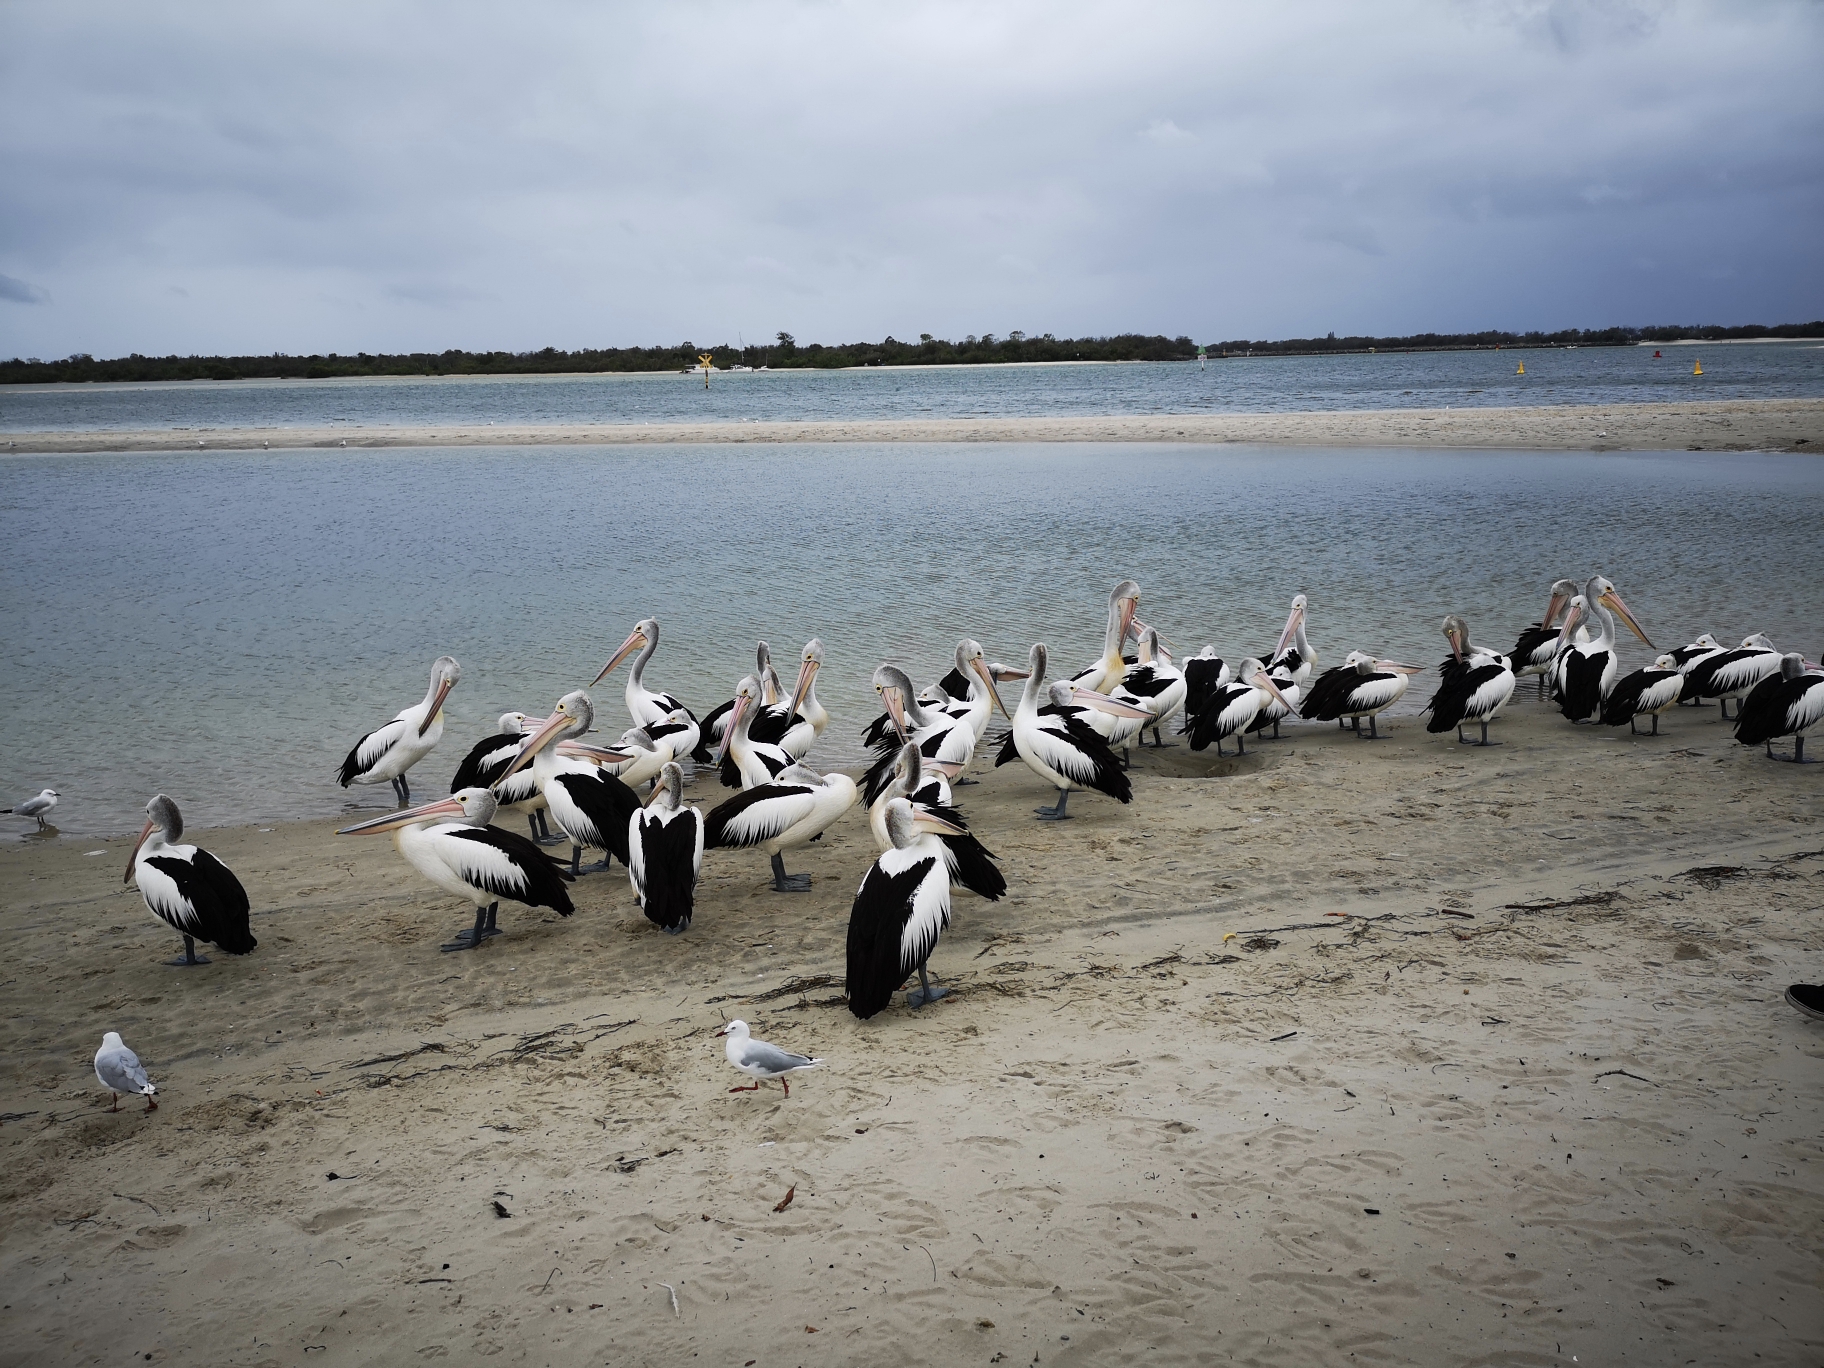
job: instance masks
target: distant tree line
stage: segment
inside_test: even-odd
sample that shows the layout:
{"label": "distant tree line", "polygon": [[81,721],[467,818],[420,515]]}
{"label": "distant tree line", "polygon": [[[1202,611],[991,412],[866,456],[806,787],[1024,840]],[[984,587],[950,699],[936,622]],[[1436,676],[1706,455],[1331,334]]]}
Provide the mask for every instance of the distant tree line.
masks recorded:
{"label": "distant tree line", "polygon": [[[487,375],[681,371],[697,366],[703,353],[719,368],[832,369],[862,366],[944,365],[1074,361],[1186,361],[1195,359],[1200,348],[1188,337],[1130,334],[1070,339],[1012,331],[1003,338],[988,334],[952,341],[923,334],[916,340],[802,345],[784,331],[768,346],[699,346],[692,342],[642,348],[475,352],[453,349],[438,353],[151,357],[138,354],[101,361],[82,353],[49,362],[34,358],[0,361],[0,384],[390,376]],[[1207,345],[1210,355],[1303,355],[1375,351],[1429,351],[1500,347],[1622,346],[1645,342],[1824,336],[1824,320],[1805,324],[1722,326],[1663,326],[1518,333],[1494,330],[1470,334],[1427,333],[1401,337],[1338,336],[1270,341],[1233,340]]]}

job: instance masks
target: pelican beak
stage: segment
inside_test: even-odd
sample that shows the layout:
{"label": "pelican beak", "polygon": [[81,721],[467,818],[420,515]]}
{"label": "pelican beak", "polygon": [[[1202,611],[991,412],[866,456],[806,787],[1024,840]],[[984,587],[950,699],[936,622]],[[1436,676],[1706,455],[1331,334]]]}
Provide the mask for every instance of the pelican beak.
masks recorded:
{"label": "pelican beak", "polygon": [[722,742],[716,754],[715,761],[718,765],[726,758],[738,724],[750,705],[750,696],[742,695],[736,698],[723,731]]}
{"label": "pelican beak", "polygon": [[1603,604],[1619,614],[1627,625],[1641,641],[1651,649],[1656,649],[1636,621],[1630,611],[1622,601],[1617,593],[1611,588],[1602,594],[1600,600]]}
{"label": "pelican beak", "polygon": [[641,802],[640,806],[644,808],[648,807],[658,798],[661,793],[666,791],[666,787],[662,782],[654,785],[651,791]]}
{"label": "pelican beak", "polygon": [[[1454,660],[1459,663],[1463,661],[1462,643],[1459,635],[1454,629],[1446,633],[1450,645]],[[1564,630],[1567,634],[1571,627],[1567,624]]]}
{"label": "pelican beak", "polygon": [[1400,673],[1410,675],[1420,674],[1424,672],[1425,667],[1386,660],[1376,660],[1372,662],[1374,670]]}
{"label": "pelican beak", "polygon": [[916,810],[912,824],[915,831],[938,835],[961,836],[967,834],[966,830],[962,827],[928,813]]}
{"label": "pelican beak", "polygon": [[1285,625],[1274,649],[1274,655],[1278,656],[1292,639],[1299,625],[1303,619],[1305,611],[1303,607],[1295,607],[1289,615]]}
{"label": "pelican beak", "polygon": [[446,698],[456,681],[446,677],[442,681],[423,722],[419,725],[417,734],[422,737],[439,714]]}
{"label": "pelican beak", "polygon": [[1557,619],[1558,615],[1566,610],[1569,605],[1569,596],[1560,592],[1556,592],[1551,595],[1546,616],[1541,624],[1548,629]]}
{"label": "pelican beak", "polygon": [[1297,710],[1285,697],[1266,673],[1261,670],[1251,682],[1255,687],[1264,688],[1275,696],[1290,712],[1297,714]]}
{"label": "pelican beak", "polygon": [[155,828],[156,823],[149,820],[144,826],[132,850],[123,880],[123,884],[133,882],[137,853]]}
{"label": "pelican beak", "polygon": [[571,720],[568,715],[560,711],[554,711],[552,715],[543,721],[538,728],[523,741],[520,750],[496,784],[500,783],[524,767],[545,747],[558,732],[570,724]]}
{"label": "pelican beak", "polygon": [[993,674],[983,659],[978,657],[971,662],[971,668],[984,682],[990,694],[993,706],[998,707],[1004,717],[1010,717],[998,692]]}
{"label": "pelican beak", "polygon": [[371,834],[417,824],[442,816],[463,817],[465,813],[461,803],[453,796],[437,800],[338,830],[337,835]]}
{"label": "pelican beak", "polygon": [[583,743],[566,741],[559,743],[560,753],[592,762],[600,765],[617,766],[625,764],[634,758],[631,754]]}
{"label": "pelican beak", "polygon": [[1582,612],[1577,606],[1573,604],[1560,631],[1558,641],[1560,646],[1570,639],[1571,634],[1581,620]]}
{"label": "pelican beak", "polygon": [[1092,708],[1117,717],[1134,718],[1151,718],[1153,714],[1091,690],[1079,687],[1073,690],[1072,701],[1076,704]]}
{"label": "pelican beak", "polygon": [[999,666],[992,669],[995,679],[1000,682],[1022,681],[1030,677],[1031,671],[1004,666]]}
{"label": "pelican beak", "polygon": [[881,690],[883,701],[903,744],[909,740],[905,719],[906,710],[905,703],[897,686],[887,686]]}
{"label": "pelican beak", "polygon": [[632,632],[591,683],[592,688],[610,673],[632,653],[645,647],[647,640],[644,634],[637,629]]}
{"label": "pelican beak", "polygon": [[1138,602],[1137,598],[1122,599],[1121,622],[1121,635],[1118,642],[1124,644],[1129,637],[1135,635],[1135,618]]}
{"label": "pelican beak", "polygon": [[818,661],[807,657],[803,662],[791,698],[787,718],[798,713],[799,708],[810,689],[816,673],[820,666]]}
{"label": "pelican beak", "polygon": [[921,765],[923,769],[937,772],[947,780],[955,779],[963,770],[963,766],[958,763],[925,759],[921,758]]}

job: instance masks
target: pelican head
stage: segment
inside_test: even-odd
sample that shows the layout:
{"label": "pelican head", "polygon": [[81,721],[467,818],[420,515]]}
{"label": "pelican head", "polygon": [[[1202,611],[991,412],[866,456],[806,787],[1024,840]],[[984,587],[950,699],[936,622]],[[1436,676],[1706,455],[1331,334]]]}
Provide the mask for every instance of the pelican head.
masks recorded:
{"label": "pelican head", "polygon": [[637,623],[629,635],[591,682],[592,688],[615,669],[630,655],[656,645],[658,638],[659,626],[657,618],[648,617]]}
{"label": "pelican head", "polygon": [[820,639],[814,638],[807,642],[802,651],[800,671],[791,696],[788,718],[797,713],[806,696],[811,692],[816,674],[821,669],[824,662],[824,648]]}
{"label": "pelican head", "polygon": [[540,725],[544,719],[533,719],[523,712],[511,711],[502,714],[498,720],[498,730],[501,734],[512,735],[522,735]]}
{"label": "pelican head", "polygon": [[1130,579],[1125,579],[1115,586],[1109,596],[1110,627],[1114,631],[1117,652],[1134,631],[1134,620],[1141,594],[1140,586]]}
{"label": "pelican head", "polygon": [[1307,596],[1302,592],[1295,595],[1291,603],[1289,614],[1273,652],[1275,656],[1281,653],[1295,637],[1304,620],[1307,606]]}
{"label": "pelican head", "polygon": [[908,742],[901,749],[895,760],[895,790],[902,795],[909,795],[917,791],[922,782],[924,761],[917,744]]}
{"label": "pelican head", "polygon": [[1616,591],[1612,583],[1599,574],[1591,579],[1585,589],[1586,600],[1600,603],[1619,615],[1633,633],[1651,649],[1656,649],[1648,638]]}
{"label": "pelican head", "polygon": [[996,668],[986,661],[984,649],[977,640],[965,638],[957,646],[956,661],[959,672],[973,673],[982,681],[988,692],[992,706],[998,708],[1004,717],[1011,717],[998,692]]}
{"label": "pelican head", "polygon": [[441,821],[458,821],[474,827],[483,827],[489,824],[497,810],[498,802],[492,790],[482,787],[468,787],[439,799],[340,829],[336,835],[372,834]]}
{"label": "pelican head", "polygon": [[617,741],[617,746],[623,750],[634,750],[651,752],[656,750],[656,746],[648,732],[643,727],[635,727],[624,732]]}
{"label": "pelican head", "polygon": [[762,687],[758,678],[751,674],[743,677],[736,687],[733,703],[715,759],[718,765],[728,753],[737,730],[758,704],[762,695]]}
{"label": "pelican head", "polygon": [[553,741],[581,736],[588,731],[594,720],[593,703],[584,690],[576,690],[561,698],[552,713],[522,742],[520,750],[496,783],[502,782],[530,762]]}
{"label": "pelican head", "polygon": [[161,792],[149,800],[145,808],[147,820],[130,854],[123,884],[132,882],[138,852],[155,829],[159,830],[165,844],[173,844],[182,836],[183,827],[181,815],[174,801]]}
{"label": "pelican head", "polygon": [[[1452,614],[1445,617],[1441,629],[1450,644],[1454,659],[1460,663],[1469,649],[1467,621],[1460,615]],[[1568,635],[1569,629],[1568,625],[1561,637]]]}
{"label": "pelican head", "polygon": [[1677,668],[1676,660],[1669,654],[1662,654],[1654,660],[1651,668],[1658,671],[1676,672]]}
{"label": "pelican head", "polygon": [[424,718],[419,725],[417,733],[421,738],[437,717],[448,694],[460,678],[460,667],[454,658],[446,655],[439,658],[433,663],[430,688],[427,697],[429,704]]}
{"label": "pelican head", "polygon": [[681,806],[683,783],[682,768],[674,761],[668,761],[661,768],[652,792],[645,801],[644,806],[656,806],[662,811],[675,811]]}
{"label": "pelican head", "polygon": [[1744,638],[1741,644],[1741,649],[1771,651],[1776,649],[1770,639],[1763,633],[1756,633]]}
{"label": "pelican head", "polygon": [[896,796],[887,802],[884,817],[888,834],[895,848],[906,849],[922,834],[945,835],[965,835],[965,830],[955,824],[914,808],[908,799]]}
{"label": "pelican head", "polygon": [[1570,599],[1568,611],[1558,639],[1561,645],[1570,639],[1572,633],[1580,622],[1588,615],[1589,601],[1584,594],[1578,593]]}
{"label": "pelican head", "polygon": [[1568,609],[1571,598],[1580,592],[1580,588],[1575,581],[1564,577],[1555,581],[1551,587],[1547,610],[1541,624],[1542,628],[1549,629],[1556,625],[1560,616]]}
{"label": "pelican head", "polygon": [[1297,712],[1290,701],[1283,695],[1273,679],[1269,676],[1263,663],[1257,658],[1248,658],[1243,661],[1237,672],[1237,680],[1258,689],[1262,689],[1272,694],[1290,712]]}
{"label": "pelican head", "polygon": [[873,673],[872,682],[902,739],[908,739],[908,719],[916,725],[919,715],[916,709],[916,694],[910,679],[902,669],[888,663],[882,663]]}

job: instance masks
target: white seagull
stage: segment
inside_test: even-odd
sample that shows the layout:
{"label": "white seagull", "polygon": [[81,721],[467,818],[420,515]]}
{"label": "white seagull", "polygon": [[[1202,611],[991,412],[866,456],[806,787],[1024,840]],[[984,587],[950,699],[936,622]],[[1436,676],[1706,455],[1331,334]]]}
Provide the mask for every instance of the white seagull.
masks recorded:
{"label": "white seagull", "polygon": [[24,800],[12,808],[5,809],[4,812],[36,819],[40,830],[47,826],[46,816],[56,807],[60,795],[54,789],[46,788],[35,796]]}
{"label": "white seagull", "polygon": [[752,1038],[748,1024],[736,1018],[715,1034],[726,1039],[725,1054],[732,1067],[756,1081],[751,1085],[730,1087],[729,1092],[759,1091],[761,1082],[778,1079],[789,1099],[789,1083],[786,1078],[790,1073],[822,1067],[827,1061],[785,1050],[770,1043]]}
{"label": "white seagull", "polygon": [[424,700],[399,712],[392,721],[362,737],[345,757],[337,781],[345,788],[352,784],[391,783],[402,807],[410,804],[410,788],[404,774],[436,746],[443,732],[442,703],[460,678],[460,668],[454,658],[445,655],[433,663],[430,685]]}
{"label": "white seagull", "polygon": [[118,1112],[120,1094],[143,1095],[147,1101],[146,1112],[155,1111],[158,1105],[154,1097],[157,1089],[149,1080],[141,1063],[134,1051],[124,1045],[122,1038],[117,1032],[110,1031],[104,1034],[103,1041],[94,1058],[94,1068],[99,1081],[114,1096],[109,1112]]}

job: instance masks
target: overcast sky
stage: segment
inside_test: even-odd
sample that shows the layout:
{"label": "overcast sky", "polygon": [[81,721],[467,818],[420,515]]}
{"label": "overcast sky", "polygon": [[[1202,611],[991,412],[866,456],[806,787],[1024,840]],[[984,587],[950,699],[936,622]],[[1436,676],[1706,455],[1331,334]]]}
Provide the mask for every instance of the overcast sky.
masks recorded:
{"label": "overcast sky", "polygon": [[395,4],[11,3],[0,13],[0,355],[373,351],[754,341],[788,329],[801,340],[1139,331],[1217,339],[1660,322],[1776,322],[1824,317],[1824,4],[1786,3],[1146,4]]}

